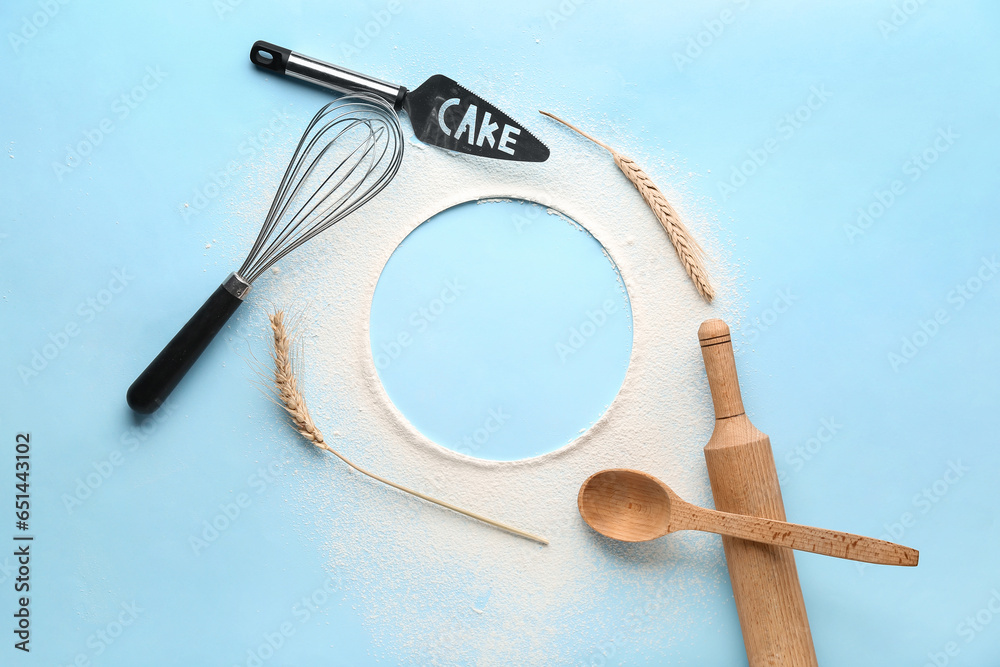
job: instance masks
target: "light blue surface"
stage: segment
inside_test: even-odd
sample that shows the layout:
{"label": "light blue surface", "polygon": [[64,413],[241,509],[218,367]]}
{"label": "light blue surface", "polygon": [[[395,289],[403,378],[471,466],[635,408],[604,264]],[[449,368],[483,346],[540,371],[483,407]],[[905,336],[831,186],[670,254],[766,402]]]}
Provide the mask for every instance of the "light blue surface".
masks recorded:
{"label": "light blue surface", "polygon": [[601,416],[621,388],[632,350],[631,311],[621,276],[599,242],[579,225],[536,204],[521,202],[468,202],[443,211],[415,229],[398,247],[381,273],[371,306],[371,345],[376,368],[390,398],[413,425],[438,444],[470,456],[494,460],[515,460],[537,456],[568,444]]}
{"label": "light blue surface", "polygon": [[[798,557],[800,576],[822,665],[990,665],[1000,651],[1000,619],[988,609],[999,586],[1000,521],[996,503],[1000,280],[975,281],[999,250],[1000,5],[979,1],[603,3],[404,4],[367,43],[356,37],[385,3],[259,2],[61,3],[9,0],[2,9],[0,152],[0,270],[1,440],[0,539],[10,544],[14,434],[32,432],[33,652],[22,656],[9,646],[14,599],[8,557],[0,557],[1,664],[70,664],[81,655],[96,665],[244,664],[284,623],[293,631],[268,664],[368,664],[378,654],[347,585],[325,595],[326,563],[279,493],[300,450],[250,381],[235,343],[219,338],[156,421],[140,422],[123,405],[127,385],[232,267],[202,248],[229,245],[224,194],[258,154],[288,140],[260,134],[279,113],[303,124],[328,96],[254,71],[247,61],[249,45],[261,38],[413,86],[440,70],[544,132],[553,130],[531,117],[541,102],[588,120],[601,137],[633,136],[619,148],[641,162],[677,157],[693,202],[731,231],[733,260],[745,271],[747,315],[738,336],[737,358],[749,414],[772,439],[790,519],[895,538],[922,550],[918,569],[862,568],[813,556]],[[720,596],[714,622],[655,655],[624,620],[625,607],[607,610],[608,623],[620,618],[625,643],[609,663],[733,665],[745,661],[731,598]],[[242,493],[251,501],[226,530],[197,553],[190,543]],[[134,600],[140,617],[108,646],[99,637]],[[889,195],[898,179],[894,201],[859,235],[844,228]],[[568,636],[557,639],[586,661],[604,637]],[[302,597],[324,599],[305,617]],[[926,148],[934,164],[912,169]],[[610,574],[628,561],[606,556]],[[913,357],[894,368],[889,354]],[[38,353],[37,375],[24,374]]]}

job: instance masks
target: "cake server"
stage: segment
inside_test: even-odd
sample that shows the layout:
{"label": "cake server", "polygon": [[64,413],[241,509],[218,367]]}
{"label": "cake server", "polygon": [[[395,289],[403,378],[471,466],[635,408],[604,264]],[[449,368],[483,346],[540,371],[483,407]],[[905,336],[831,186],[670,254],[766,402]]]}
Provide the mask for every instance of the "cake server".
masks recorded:
{"label": "cake server", "polygon": [[522,125],[496,107],[444,75],[436,74],[413,90],[321,61],[263,41],[256,41],[251,49],[250,60],[257,67],[299,79],[343,93],[368,93],[383,98],[397,110],[405,110],[415,134],[423,142],[456,152],[494,159],[529,162],[543,162],[549,158],[549,149]]}

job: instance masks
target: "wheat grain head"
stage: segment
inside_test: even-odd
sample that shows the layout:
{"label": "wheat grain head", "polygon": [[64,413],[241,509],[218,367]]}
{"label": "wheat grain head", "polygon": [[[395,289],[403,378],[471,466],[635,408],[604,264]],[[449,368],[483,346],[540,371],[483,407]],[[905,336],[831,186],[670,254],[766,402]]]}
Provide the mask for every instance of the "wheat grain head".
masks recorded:
{"label": "wheat grain head", "polygon": [[701,296],[711,303],[715,295],[704,264],[704,254],[700,246],[682,222],[679,215],[659,189],[642,168],[631,159],[564,120],[546,111],[539,112],[559,122],[607,150],[612,156],[615,163],[630,182],[634,185],[661,225],[668,237],[685,271]]}
{"label": "wheat grain head", "polygon": [[329,449],[326,445],[322,434],[313,421],[304,398],[299,389],[291,358],[291,338],[284,322],[284,312],[276,310],[269,316],[273,337],[273,350],[275,390],[282,406],[289,415],[295,429],[306,439],[322,449]]}

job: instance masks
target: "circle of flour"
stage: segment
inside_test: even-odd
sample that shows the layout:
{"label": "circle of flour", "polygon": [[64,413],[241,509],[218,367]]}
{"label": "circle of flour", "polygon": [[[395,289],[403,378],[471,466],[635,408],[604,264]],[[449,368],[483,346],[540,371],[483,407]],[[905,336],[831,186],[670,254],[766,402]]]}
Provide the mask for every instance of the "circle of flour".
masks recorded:
{"label": "circle of flour", "polygon": [[[709,621],[728,593],[720,543],[716,537],[689,533],[640,544],[617,543],[595,534],[581,520],[575,503],[579,486],[592,472],[611,467],[636,468],[660,477],[690,503],[711,504],[702,451],[715,423],[697,339],[697,328],[705,318],[733,316],[735,280],[725,263],[714,225],[678,187],[682,175],[671,164],[646,164],[680,212],[705,249],[719,299],[707,305],[693,288],[655,216],[605,153],[555,128],[551,159],[541,164],[508,163],[461,156],[409,140],[397,179],[369,204],[282,262],[280,273],[264,277],[255,288],[256,312],[238,325],[266,346],[264,308],[284,308],[297,317],[303,390],[317,424],[333,447],[360,465],[400,483],[550,539],[543,547],[387,488],[306,447],[287,429],[288,482],[303,534],[319,543],[374,640],[377,657],[409,664],[617,664],[631,655],[657,655]],[[467,457],[437,445],[412,427],[387,397],[369,350],[369,314],[378,277],[395,248],[414,228],[441,210],[468,200],[489,198],[533,200],[561,211],[587,229],[602,244],[624,278],[633,313],[633,353],[620,392],[601,418],[570,445],[530,460],[499,462]],[[232,206],[246,218],[242,228],[247,241],[267,207],[284,155],[275,155],[268,165],[257,165],[261,185]]]}
{"label": "circle of flour", "polygon": [[[372,303],[370,348],[381,382],[396,406],[421,433],[448,449],[477,458],[506,461],[531,458],[561,448],[578,437],[604,413],[622,385],[632,344],[631,308],[619,269],[596,239],[564,213],[531,202],[478,199],[440,212],[419,226],[398,246],[381,272]],[[451,301],[434,299],[443,286],[452,292]]]}

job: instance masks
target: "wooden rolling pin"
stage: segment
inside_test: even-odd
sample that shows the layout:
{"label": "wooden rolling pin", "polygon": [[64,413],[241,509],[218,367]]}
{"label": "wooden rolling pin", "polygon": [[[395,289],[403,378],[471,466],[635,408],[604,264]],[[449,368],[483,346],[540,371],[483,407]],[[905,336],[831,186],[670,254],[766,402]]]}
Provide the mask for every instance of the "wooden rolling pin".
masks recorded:
{"label": "wooden rolling pin", "polygon": [[[746,416],[740,392],[729,327],[721,319],[710,319],[699,327],[699,338],[714,405],[716,420],[714,432],[704,450],[715,506],[720,511],[786,521],[777,474],[768,436],[757,430]],[[792,550],[730,537],[722,537],[724,549],[750,667],[815,667],[817,662]]]}

